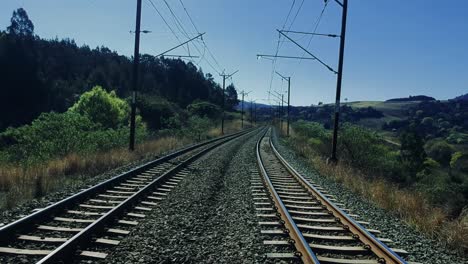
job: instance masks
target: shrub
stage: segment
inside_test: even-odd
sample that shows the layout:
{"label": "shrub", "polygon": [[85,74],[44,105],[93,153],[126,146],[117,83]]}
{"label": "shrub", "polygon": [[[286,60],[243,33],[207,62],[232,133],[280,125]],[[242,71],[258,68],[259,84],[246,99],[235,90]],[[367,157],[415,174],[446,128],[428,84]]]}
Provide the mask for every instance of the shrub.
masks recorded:
{"label": "shrub", "polygon": [[199,101],[191,104],[187,106],[187,109],[191,115],[197,115],[202,117],[213,118],[211,119],[219,118],[221,113],[221,109],[216,105],[208,102],[203,101]]}
{"label": "shrub", "polygon": [[350,124],[345,124],[342,128],[338,139],[339,147],[341,151],[341,158],[348,162],[353,166],[362,170],[380,175],[386,174],[393,177],[399,174],[400,169],[398,164],[397,153],[392,151],[391,148],[385,145],[383,140],[377,133],[362,127]]}
{"label": "shrub", "polygon": [[449,166],[449,165],[453,151],[454,153],[454,148],[444,141],[432,141],[427,144],[426,145],[426,151],[428,155],[428,156],[437,161],[444,166]]}
{"label": "shrub", "polygon": [[187,131],[188,133],[191,137],[200,141],[202,138],[202,134],[203,134],[208,131],[211,126],[211,121],[207,118],[196,116],[191,116],[188,122],[188,126]]}
{"label": "shrub", "polygon": [[87,117],[92,121],[101,125],[106,128],[117,128],[128,124],[129,114],[130,108],[127,102],[117,97],[114,91],[108,92],[104,90],[101,86],[95,86],[89,91],[82,94],[79,99],[69,110],[80,114]]}
{"label": "shrub", "polygon": [[142,95],[138,97],[137,106],[143,119],[147,122],[149,127],[154,130],[166,128],[170,128],[173,124],[166,122],[176,116],[178,119],[182,111],[178,105],[167,100],[163,98],[155,96]]}
{"label": "shrub", "polygon": [[[107,150],[118,146],[122,146],[128,144],[129,132],[128,126],[115,129],[104,129],[99,125],[94,123],[87,117],[71,111],[63,113],[42,113],[31,125],[27,125],[17,128],[9,128],[4,132],[0,134],[0,144],[4,149],[2,156],[6,156],[6,161],[13,162],[31,163],[48,160],[52,158],[62,157],[71,153],[91,153],[101,150]],[[139,141],[146,137],[147,133],[146,128],[139,118],[137,122],[136,136]]]}

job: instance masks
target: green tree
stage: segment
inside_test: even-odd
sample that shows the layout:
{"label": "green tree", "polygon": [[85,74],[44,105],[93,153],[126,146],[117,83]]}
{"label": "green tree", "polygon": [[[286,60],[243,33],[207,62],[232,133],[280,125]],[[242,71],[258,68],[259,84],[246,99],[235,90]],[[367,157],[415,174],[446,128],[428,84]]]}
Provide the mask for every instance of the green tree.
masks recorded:
{"label": "green tree", "polygon": [[89,91],[81,95],[79,99],[69,110],[86,116],[94,122],[100,124],[106,128],[118,128],[116,127],[127,125],[129,116],[129,110],[130,108],[127,102],[117,97],[114,91],[108,92],[99,86],[96,86]]}
{"label": "green tree", "polygon": [[221,109],[217,105],[204,101],[196,101],[188,106],[187,109],[191,115],[197,115],[201,117],[216,118],[220,117]]}
{"label": "green tree", "polygon": [[238,96],[237,92],[234,85],[232,84],[226,87],[226,89],[225,93],[226,93],[225,105],[227,110],[234,110],[238,103],[239,103]]}
{"label": "green tree", "polygon": [[31,37],[34,33],[34,26],[32,22],[29,18],[26,11],[22,8],[18,8],[18,9],[14,11],[11,20],[11,25],[7,28],[7,32],[14,35],[19,36],[26,36]]}
{"label": "green tree", "polygon": [[454,148],[444,141],[439,140],[437,141],[430,142],[428,143],[426,148],[428,156],[435,160],[444,166],[449,166],[450,161],[452,156],[453,151],[454,153]]}
{"label": "green tree", "polygon": [[211,126],[211,121],[207,118],[205,118],[197,116],[193,116],[189,118],[188,125],[188,131],[191,136],[196,139],[200,141],[202,139],[202,135],[208,131],[208,130]]}
{"label": "green tree", "polygon": [[412,183],[415,181],[417,173],[424,168],[424,162],[427,156],[427,155],[424,149],[424,143],[422,138],[416,131],[412,130],[406,130],[401,134],[400,138],[401,144],[400,153],[400,157],[403,167],[403,171],[406,177],[407,183]]}

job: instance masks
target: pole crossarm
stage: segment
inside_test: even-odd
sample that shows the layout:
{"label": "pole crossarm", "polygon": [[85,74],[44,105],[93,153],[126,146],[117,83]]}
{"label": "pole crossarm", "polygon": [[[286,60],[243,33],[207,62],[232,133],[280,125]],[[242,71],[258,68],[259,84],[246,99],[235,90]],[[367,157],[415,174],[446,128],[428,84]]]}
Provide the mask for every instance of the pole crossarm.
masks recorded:
{"label": "pole crossarm", "polygon": [[295,44],[300,48],[311,56],[328,69],[336,74],[338,74],[338,72],[336,71],[328,65],[321,60],[306,49],[303,47],[298,43],[292,39],[284,33],[277,29],[277,31],[288,39]]}
{"label": "pole crossarm", "polygon": [[[341,2],[337,0],[333,0],[342,7],[344,7],[344,4]],[[328,1],[329,0],[327,0],[327,1]]]}
{"label": "pole crossarm", "polygon": [[301,59],[315,60],[315,58],[305,57],[291,56],[275,55],[261,54],[257,54],[257,58],[278,58],[295,59]]}
{"label": "pole crossarm", "polygon": [[[288,103],[286,102],[277,95],[273,93],[270,92],[268,93],[276,98],[275,102],[281,102]],[[280,93],[279,95],[281,95]]]}
{"label": "pole crossarm", "polygon": [[280,72],[275,71],[276,73],[277,74],[286,81],[289,81],[291,77],[286,77],[279,73]]}
{"label": "pole crossarm", "polygon": [[178,55],[166,54],[162,56],[166,57],[170,57],[185,58],[199,58],[199,56],[187,55]]}
{"label": "pole crossarm", "polygon": [[162,55],[166,54],[166,53],[171,51],[188,43],[198,38],[202,37],[205,33],[201,33],[196,36],[176,46],[168,50],[157,55],[156,57],[162,56]]}
{"label": "pole crossarm", "polygon": [[230,74],[223,74],[225,73],[221,74],[219,75],[225,78],[226,79],[227,79],[231,77],[239,71],[240,70],[236,70],[236,71]]}
{"label": "pole crossarm", "polygon": [[304,34],[306,35],[323,36],[335,38],[341,36],[334,34],[324,34],[320,33],[306,32],[300,31],[284,30],[280,30],[281,32],[286,33]]}

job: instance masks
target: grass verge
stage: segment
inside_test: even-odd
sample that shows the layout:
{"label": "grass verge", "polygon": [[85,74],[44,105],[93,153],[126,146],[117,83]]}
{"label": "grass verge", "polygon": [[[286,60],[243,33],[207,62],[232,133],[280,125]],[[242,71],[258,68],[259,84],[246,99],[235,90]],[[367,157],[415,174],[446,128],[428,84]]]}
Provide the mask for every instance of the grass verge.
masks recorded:
{"label": "grass verge", "polygon": [[434,207],[423,194],[413,190],[399,188],[398,186],[380,178],[369,177],[358,170],[344,163],[339,163],[335,166],[330,166],[326,164],[326,159],[320,155],[308,144],[306,144],[292,133],[291,137],[286,140],[287,144],[298,154],[306,159],[310,165],[316,169],[319,174],[330,178],[342,184],[357,194],[366,199],[371,201],[378,206],[397,216],[416,229],[432,238],[439,240],[448,247],[456,250],[463,254],[468,254],[468,208],[465,208],[461,214],[453,220],[442,208]]}
{"label": "grass verge", "polygon": [[178,148],[193,142],[189,139],[185,138],[184,139],[169,136],[143,142],[139,144],[134,152],[129,152],[126,147],[115,148],[108,151],[85,155],[70,154],[60,159],[56,159],[50,160],[44,163],[28,166],[21,166],[9,164],[3,164],[0,168],[0,190],[5,194],[2,202],[0,208],[11,208],[33,198],[38,198],[46,194],[54,191],[66,185],[75,184],[83,179],[83,177],[90,177],[144,158],[156,156],[174,149]]}

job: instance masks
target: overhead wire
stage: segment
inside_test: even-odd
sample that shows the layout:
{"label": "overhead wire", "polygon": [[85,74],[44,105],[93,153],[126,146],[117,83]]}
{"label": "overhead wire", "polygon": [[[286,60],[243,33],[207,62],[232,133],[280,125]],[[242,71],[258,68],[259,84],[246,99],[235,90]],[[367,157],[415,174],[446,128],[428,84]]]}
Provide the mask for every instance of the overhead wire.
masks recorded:
{"label": "overhead wire", "polygon": [[[313,30],[313,34],[311,35],[307,45],[306,48],[307,49],[308,49],[311,43],[314,38],[314,35],[317,31],[320,24],[321,20],[322,19],[327,6],[329,2],[327,1],[326,1],[319,16],[316,20],[315,25]],[[301,59],[299,59],[298,66],[300,65],[303,60]],[[300,57],[304,57],[306,53],[307,52],[303,52],[302,56]],[[293,76],[295,72],[294,71],[291,75]]]}
{"label": "overhead wire", "polygon": [[[161,12],[156,6],[152,0],[147,0],[158,14],[174,36],[179,42],[182,42],[177,34],[173,28],[168,22]],[[164,1],[170,12],[173,17],[174,21],[176,21],[176,26],[180,33],[185,36],[189,36],[187,32],[185,30],[182,24],[175,14],[171,7],[170,6],[166,1]],[[205,61],[213,70],[219,74],[220,74],[220,71],[213,66],[211,62],[208,61],[204,55],[205,52],[201,52],[199,48],[195,45],[194,46],[200,54]],[[200,67],[199,62],[198,63],[190,59],[190,61]],[[186,46],[182,47],[188,52],[189,52],[188,48]]]}
{"label": "overhead wire", "polygon": [[[306,0],[302,0],[294,16],[294,17],[289,25],[288,29],[289,31],[295,22],[302,8],[305,1]],[[273,80],[274,76],[274,72],[276,71],[276,63],[277,59],[275,57],[272,63],[272,69],[270,79],[270,84],[269,91],[273,90],[272,89]],[[295,4],[295,0],[294,0],[289,11],[285,21],[283,25],[282,30],[284,30],[289,19],[291,13]],[[278,39],[276,53],[275,51],[275,56],[277,56],[279,51],[281,48],[284,42],[281,42],[281,34],[279,34]]]}
{"label": "overhead wire", "polygon": [[[204,47],[204,54],[206,50],[213,61],[219,68],[219,69],[223,69],[222,68],[218,61],[215,57],[211,51],[203,38],[202,37],[201,41]],[[180,2],[192,25],[198,34],[200,33],[192,17],[183,3],[183,1],[181,0],[178,1]],[[216,70],[219,75],[220,73],[221,72]],[[205,61],[209,61],[206,58],[205,59]],[[206,56],[202,56],[204,57]]]}

